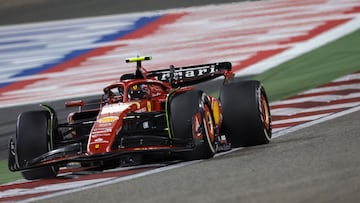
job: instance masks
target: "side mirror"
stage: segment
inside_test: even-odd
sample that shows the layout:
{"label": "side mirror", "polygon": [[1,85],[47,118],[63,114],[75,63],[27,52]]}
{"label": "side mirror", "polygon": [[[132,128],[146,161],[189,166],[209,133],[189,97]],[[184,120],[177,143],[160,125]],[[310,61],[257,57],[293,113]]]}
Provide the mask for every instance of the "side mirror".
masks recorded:
{"label": "side mirror", "polygon": [[76,100],[74,101],[66,101],[65,104],[66,107],[79,107],[79,111],[81,111],[81,110],[84,105],[84,101],[82,100]]}

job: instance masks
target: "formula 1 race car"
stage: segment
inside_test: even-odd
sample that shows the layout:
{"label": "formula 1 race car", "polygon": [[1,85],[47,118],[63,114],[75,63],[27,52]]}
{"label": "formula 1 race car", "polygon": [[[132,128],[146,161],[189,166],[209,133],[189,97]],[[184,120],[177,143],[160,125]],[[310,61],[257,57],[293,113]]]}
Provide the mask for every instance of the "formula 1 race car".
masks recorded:
{"label": "formula 1 race car", "polygon": [[[233,147],[249,146],[269,143],[272,134],[271,119],[268,101],[264,88],[260,82],[252,80],[234,82],[231,62],[225,62],[206,64],[184,67],[175,67],[171,65],[169,69],[156,70],[147,72],[142,66],[141,61],[152,59],[150,57],[136,57],[125,60],[129,63],[136,62],[136,73],[122,75],[119,81],[104,87],[101,101],[96,108],[88,108],[83,100],[65,102],[66,107],[79,107],[78,111],[70,113],[66,123],[59,123],[55,110],[48,105],[40,105],[43,110],[23,112],[18,117],[15,135],[10,138],[8,165],[10,171],[21,171],[23,177],[30,180],[35,179],[55,177],[58,173],[60,167],[64,167],[70,163],[79,163],[83,166],[107,169],[129,164],[137,160],[141,163],[151,160],[163,159],[188,160],[207,159],[213,157],[215,153],[229,150]],[[192,85],[219,77],[224,76],[224,82],[220,90],[219,99],[208,95],[201,90],[195,89]]]}

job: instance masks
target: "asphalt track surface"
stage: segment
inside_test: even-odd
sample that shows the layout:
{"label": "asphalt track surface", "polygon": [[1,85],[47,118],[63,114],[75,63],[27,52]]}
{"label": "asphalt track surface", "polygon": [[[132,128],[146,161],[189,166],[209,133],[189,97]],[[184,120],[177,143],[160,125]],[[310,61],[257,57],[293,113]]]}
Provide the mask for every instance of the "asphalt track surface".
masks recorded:
{"label": "asphalt track surface", "polygon": [[[247,148],[222,156],[183,167],[123,182],[44,200],[43,202],[72,202],[76,201],[87,202],[218,202],[222,201],[233,202],[358,202],[360,197],[360,146],[359,128],[360,112],[356,112],[351,114],[306,128],[275,139],[269,145]],[[0,131],[2,135],[0,139],[1,160],[5,157],[6,143],[9,135],[13,134],[17,114],[25,110],[38,108],[34,105],[15,108],[0,109]],[[78,12],[83,14],[75,17],[86,16],[86,12],[96,15],[106,14],[106,8],[102,9],[98,6],[91,6],[102,12],[98,13],[85,6],[87,3],[96,1],[82,1],[84,5]],[[59,112],[60,118],[67,113],[63,106],[63,101],[52,103]],[[136,7],[140,10],[153,10],[155,8],[142,4]],[[196,2],[210,3],[210,1],[189,1],[189,4]],[[111,9],[116,7],[114,1],[108,14],[112,13]],[[17,11],[16,9],[25,9],[25,6],[11,8]],[[211,3],[219,3],[228,1],[211,1]],[[175,4],[169,7],[183,6]],[[25,22],[13,20],[14,23]],[[58,13],[47,11],[54,15]],[[119,8],[122,3],[118,0]],[[12,17],[17,20],[21,17]],[[164,4],[152,4],[164,6]],[[53,19],[51,16],[45,19]],[[65,7],[70,5],[64,3]],[[125,10],[121,12],[136,10]],[[55,10],[60,9],[59,5]],[[5,14],[1,11],[1,15]]]}

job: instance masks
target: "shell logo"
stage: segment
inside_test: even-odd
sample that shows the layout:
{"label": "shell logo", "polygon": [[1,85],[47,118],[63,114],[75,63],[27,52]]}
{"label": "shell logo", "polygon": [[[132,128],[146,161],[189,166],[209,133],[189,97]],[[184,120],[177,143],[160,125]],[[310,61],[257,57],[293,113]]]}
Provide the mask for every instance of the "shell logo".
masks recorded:
{"label": "shell logo", "polygon": [[101,123],[110,123],[115,121],[119,119],[119,117],[115,116],[107,116],[109,117],[104,117],[99,119],[98,122]]}

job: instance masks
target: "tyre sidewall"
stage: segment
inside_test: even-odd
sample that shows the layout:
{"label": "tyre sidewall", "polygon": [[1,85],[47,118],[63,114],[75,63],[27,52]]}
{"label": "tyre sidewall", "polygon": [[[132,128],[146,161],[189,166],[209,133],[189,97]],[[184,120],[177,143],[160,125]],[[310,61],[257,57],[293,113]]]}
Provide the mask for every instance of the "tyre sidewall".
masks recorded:
{"label": "tyre sidewall", "polygon": [[[206,104],[206,94],[199,90],[192,90],[194,91],[189,91],[176,95],[171,99],[170,108],[170,115],[171,121],[172,135],[174,138],[187,139],[191,141],[194,149],[190,152],[183,153],[183,159],[188,160],[205,159],[213,157],[215,153],[215,144],[209,140],[209,133],[205,130],[206,125],[205,116],[204,105],[208,105],[208,109],[211,113],[210,105]],[[199,124],[201,125],[202,133],[201,131],[202,136],[201,139],[197,138],[193,131],[195,131],[194,126],[195,121],[194,116],[200,112]],[[213,124],[214,124],[213,116],[211,117]]]}
{"label": "tyre sidewall", "polygon": [[[27,162],[37,157],[46,153],[51,149],[50,142],[50,113],[47,111],[28,111],[20,114],[18,118],[16,132],[16,141],[15,148],[17,160],[21,168],[28,167]],[[52,177],[56,176],[57,172],[57,167],[51,166],[46,166],[44,167],[36,168],[28,170],[22,172],[22,174],[26,179],[30,180],[35,179]]]}
{"label": "tyre sidewall", "polygon": [[[222,105],[223,121],[221,130],[227,137],[233,147],[249,146],[269,143],[271,136],[271,121],[269,107],[265,91],[263,87],[259,81],[250,80],[248,81],[243,81],[224,85],[220,93],[220,100]],[[268,112],[270,124],[270,128],[267,128],[264,123],[261,106],[263,98],[265,101]]]}

